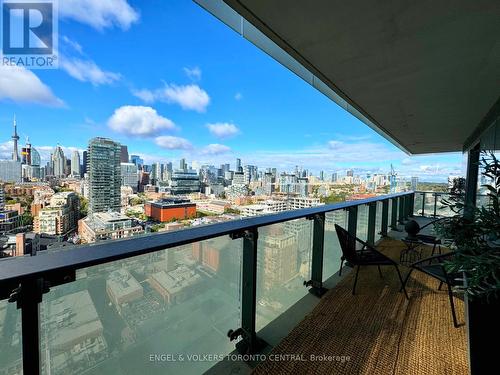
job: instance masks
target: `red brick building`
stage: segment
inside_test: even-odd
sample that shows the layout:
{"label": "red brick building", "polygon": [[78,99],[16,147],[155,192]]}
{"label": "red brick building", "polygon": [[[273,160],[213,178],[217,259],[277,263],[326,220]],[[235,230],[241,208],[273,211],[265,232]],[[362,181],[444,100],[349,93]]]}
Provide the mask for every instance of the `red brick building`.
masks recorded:
{"label": "red brick building", "polygon": [[145,215],[159,222],[166,222],[174,220],[181,220],[196,217],[196,204],[186,199],[165,198],[154,202],[147,202],[145,205]]}

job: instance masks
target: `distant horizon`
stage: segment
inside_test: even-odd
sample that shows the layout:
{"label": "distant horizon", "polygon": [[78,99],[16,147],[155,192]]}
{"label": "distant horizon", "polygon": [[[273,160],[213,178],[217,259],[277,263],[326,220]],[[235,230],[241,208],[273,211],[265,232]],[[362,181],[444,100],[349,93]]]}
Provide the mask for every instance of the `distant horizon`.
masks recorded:
{"label": "distant horizon", "polygon": [[176,0],[154,4],[150,2],[120,0],[124,7],[96,7],[91,9],[95,17],[77,16],[63,6],[60,10],[59,35],[60,69],[48,70],[28,70],[24,68],[0,67],[0,159],[10,159],[12,120],[16,115],[21,145],[27,136],[45,161],[58,143],[66,153],[76,149],[83,152],[89,139],[99,135],[128,146],[130,154],[140,155],[146,163],[174,161],[184,158],[196,166],[207,164],[219,165],[240,157],[245,164],[290,171],[297,165],[316,173],[352,169],[365,173],[386,173],[392,164],[400,175],[415,176],[422,180],[446,182],[448,176],[463,174],[463,157],[461,153],[409,156],[240,36],[195,3]]}

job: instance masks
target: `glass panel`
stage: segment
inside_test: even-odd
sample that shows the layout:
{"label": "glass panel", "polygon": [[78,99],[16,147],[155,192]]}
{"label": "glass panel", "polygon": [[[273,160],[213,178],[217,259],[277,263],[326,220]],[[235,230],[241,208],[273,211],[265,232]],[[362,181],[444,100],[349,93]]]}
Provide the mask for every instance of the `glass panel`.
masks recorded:
{"label": "glass panel", "polygon": [[359,205],[358,208],[357,219],[357,223],[356,236],[360,239],[364,241],[368,240],[367,239],[368,231],[368,213],[369,209],[368,205]]}
{"label": "glass panel", "polygon": [[340,264],[340,258],[342,253],[334,225],[336,224],[347,229],[348,213],[346,210],[338,210],[336,211],[325,213],[325,225],[324,248],[323,275],[323,280],[326,280],[339,270]]}
{"label": "glass panel", "polygon": [[447,217],[454,216],[454,212],[447,206],[443,203],[444,200],[448,200],[449,196],[449,194],[439,194],[437,196],[436,211],[436,215],[439,216]]}
{"label": "glass panel", "polygon": [[413,214],[416,215],[422,215],[422,209],[423,197],[423,193],[415,193],[414,206],[414,210]]}
{"label": "glass panel", "polygon": [[389,231],[392,223],[392,208],[393,204],[392,203],[392,199],[389,199],[388,216],[388,229]]}
{"label": "glass panel", "polygon": [[382,237],[380,233],[381,233],[382,215],[383,205],[382,201],[378,201],[377,203],[376,212],[376,216],[375,235],[375,241],[376,241]]}
{"label": "glass panel", "polygon": [[172,373],[193,374],[202,373],[218,362],[218,357],[213,360],[190,360],[191,356],[212,353],[223,355],[234,351],[234,344],[227,339],[226,332],[240,326],[240,290],[242,239],[233,240],[225,236],[85,269],[77,272],[77,281],[54,288],[44,298],[41,308],[41,340],[43,369],[45,374],[160,374]]}
{"label": "glass panel", "polygon": [[485,206],[485,207],[488,206],[489,202],[489,198],[488,195],[484,194],[480,194],[482,195],[478,195],[476,200],[476,204],[478,208]]}
{"label": "glass panel", "polygon": [[18,310],[15,303],[8,303],[5,299],[0,302],[0,373],[7,375],[15,375],[22,374],[22,343],[21,320],[21,315],[20,310]]}
{"label": "glass panel", "polygon": [[281,314],[308,293],[302,282],[310,279],[310,267],[312,248],[312,220],[300,219],[259,228],[257,278],[257,303],[256,330],[258,331]]}
{"label": "glass panel", "polygon": [[425,205],[424,210],[425,216],[430,217],[434,215],[434,208],[435,198],[434,193],[426,193],[425,198]]}

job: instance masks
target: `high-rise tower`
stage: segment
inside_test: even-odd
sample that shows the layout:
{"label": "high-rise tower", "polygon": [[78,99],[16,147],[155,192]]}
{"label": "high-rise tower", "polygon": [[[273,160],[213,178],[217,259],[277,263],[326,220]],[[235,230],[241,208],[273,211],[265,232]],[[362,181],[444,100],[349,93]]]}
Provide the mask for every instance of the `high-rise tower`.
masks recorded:
{"label": "high-rise tower", "polygon": [[17,133],[17,127],[16,118],[14,114],[13,124],[14,130],[13,136],[12,134],[13,146],[12,160],[15,161],[19,161],[18,146],[18,141],[20,138]]}
{"label": "high-rise tower", "polygon": [[60,178],[66,176],[65,173],[66,158],[62,149],[59,145],[55,148],[55,149],[51,159],[52,167],[53,171],[53,175]]}
{"label": "high-rise tower", "polygon": [[80,177],[81,173],[80,162],[80,155],[78,151],[76,150],[74,150],[72,154],[71,163],[71,175],[74,177]]}
{"label": "high-rise tower", "polygon": [[121,145],[115,142],[110,139],[97,137],[90,140],[88,147],[88,170],[87,170],[89,181],[89,214],[111,211],[120,212],[121,204],[121,167],[120,163],[121,149]]}

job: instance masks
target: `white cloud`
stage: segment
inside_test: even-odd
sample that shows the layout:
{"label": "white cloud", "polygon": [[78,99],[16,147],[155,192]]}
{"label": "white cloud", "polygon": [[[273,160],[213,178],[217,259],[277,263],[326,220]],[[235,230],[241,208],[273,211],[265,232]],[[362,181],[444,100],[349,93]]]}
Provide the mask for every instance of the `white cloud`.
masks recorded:
{"label": "white cloud", "polygon": [[237,92],[234,97],[236,101],[237,100],[238,101],[243,99],[243,95],[239,92]]}
{"label": "white cloud", "polygon": [[69,18],[88,25],[98,30],[102,30],[108,28],[119,27],[123,30],[127,30],[131,25],[139,20],[139,13],[131,7],[126,0],[63,0],[59,2],[59,13],[62,18]]}
{"label": "white cloud", "polygon": [[166,149],[171,150],[188,150],[193,148],[192,144],[186,139],[178,137],[170,136],[160,136],[155,139],[155,143],[159,146]]}
{"label": "white cloud", "polygon": [[13,146],[13,142],[11,141],[6,141],[8,142],[1,143],[0,146],[0,160],[8,160],[12,158]]}
{"label": "white cloud", "polygon": [[114,114],[108,119],[108,126],[113,130],[128,135],[145,137],[158,135],[161,132],[175,129],[174,123],[170,120],[158,114],[156,110],[150,107],[142,106],[123,106],[115,110]]}
{"label": "white cloud", "polygon": [[145,89],[141,89],[143,90],[134,90],[133,89],[132,94],[147,103],[153,103],[155,100],[155,95],[152,91]]}
{"label": "white cloud", "polygon": [[61,38],[62,41],[66,43],[66,45],[67,45],[80,54],[83,54],[83,49],[81,45],[77,42],[64,35]]}
{"label": "white cloud", "polygon": [[121,79],[120,74],[107,71],[104,71],[92,61],[75,58],[70,58],[62,57],[60,63],[61,68],[65,70],[69,75],[78,80],[84,82],[89,82],[95,86],[110,84]]}
{"label": "white cloud", "polygon": [[205,112],[210,102],[210,98],[206,91],[195,84],[185,85],[166,84],[163,88],[152,90],[145,89],[139,90],[133,90],[132,93],[147,103],[152,103],[156,101],[179,104],[184,110],[193,110],[199,112]]}
{"label": "white cloud", "polygon": [[391,160],[400,159],[404,155],[401,151],[394,148],[387,148],[384,144],[372,142],[347,142],[335,140],[328,141],[328,148],[330,151],[329,158],[339,162],[366,162],[379,161],[383,163],[384,160]]}
{"label": "white cloud", "polygon": [[53,94],[50,88],[41,81],[33,72],[22,67],[1,65],[0,68],[0,100],[8,99],[15,102],[28,103],[34,103],[48,106],[59,107],[64,106],[64,102]]}
{"label": "white cloud", "polygon": [[198,81],[201,79],[202,73],[201,69],[198,67],[190,68],[184,67],[183,69],[185,73],[188,77],[189,78],[193,80]]}
{"label": "white cloud", "polygon": [[225,145],[219,144],[210,144],[208,145],[202,149],[202,154],[207,155],[218,155],[225,154],[231,151],[231,148]]}
{"label": "white cloud", "polygon": [[220,139],[232,137],[240,133],[240,131],[238,127],[234,124],[230,123],[210,123],[206,125],[212,135],[213,135]]}

